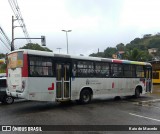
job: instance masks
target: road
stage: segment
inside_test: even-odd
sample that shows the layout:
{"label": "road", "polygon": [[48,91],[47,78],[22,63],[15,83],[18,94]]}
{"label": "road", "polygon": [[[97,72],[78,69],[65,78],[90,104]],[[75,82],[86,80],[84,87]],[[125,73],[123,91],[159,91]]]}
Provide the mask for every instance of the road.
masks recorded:
{"label": "road", "polygon": [[10,105],[4,105],[0,104],[0,125],[160,125],[160,118],[159,114],[160,108],[160,96],[155,94],[148,94],[137,99],[132,97],[128,98],[123,98],[119,100],[116,100],[112,98],[102,99],[94,99],[90,104],[84,105],[78,105],[75,101],[68,104],[62,104],[51,102],[37,102],[21,100],[17,100],[14,104]]}

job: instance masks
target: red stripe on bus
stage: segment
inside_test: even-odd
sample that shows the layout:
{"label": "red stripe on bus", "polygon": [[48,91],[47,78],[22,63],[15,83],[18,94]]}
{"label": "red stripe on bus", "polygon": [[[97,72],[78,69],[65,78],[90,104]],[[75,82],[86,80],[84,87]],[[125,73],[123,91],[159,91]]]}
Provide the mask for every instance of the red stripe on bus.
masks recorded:
{"label": "red stripe on bus", "polygon": [[112,82],[112,88],[114,88],[114,82]]}
{"label": "red stripe on bus", "polygon": [[28,77],[28,58],[27,54],[23,54],[23,64],[22,73],[22,77]]}
{"label": "red stripe on bus", "polygon": [[113,63],[122,63],[122,61],[120,60],[113,60]]}
{"label": "red stripe on bus", "polygon": [[53,82],[51,87],[48,87],[48,90],[54,90],[54,84]]}

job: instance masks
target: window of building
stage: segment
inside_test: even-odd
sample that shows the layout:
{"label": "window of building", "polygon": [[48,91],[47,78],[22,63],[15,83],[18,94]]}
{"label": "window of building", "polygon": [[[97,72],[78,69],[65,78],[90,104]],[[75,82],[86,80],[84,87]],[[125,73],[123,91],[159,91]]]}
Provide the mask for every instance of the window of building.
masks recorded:
{"label": "window of building", "polygon": [[153,72],[153,79],[159,79],[159,72]]}

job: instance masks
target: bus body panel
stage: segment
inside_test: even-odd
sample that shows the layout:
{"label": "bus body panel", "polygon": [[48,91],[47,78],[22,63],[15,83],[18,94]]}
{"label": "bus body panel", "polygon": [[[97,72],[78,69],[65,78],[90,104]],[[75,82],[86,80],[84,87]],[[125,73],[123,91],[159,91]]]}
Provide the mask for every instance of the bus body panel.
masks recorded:
{"label": "bus body panel", "polygon": [[[55,101],[55,97],[56,93],[55,86],[56,88],[55,78],[44,78],[46,79],[39,77],[30,77],[28,80],[29,85],[28,86],[28,99],[30,100],[34,100],[49,101]],[[52,87],[52,82],[54,86],[55,87]],[[52,88],[51,90],[48,89]]]}
{"label": "bus body panel", "polygon": [[[77,100],[79,99],[81,90],[87,87],[90,87],[93,91],[93,98],[101,97],[108,97],[121,96],[125,96],[134,95],[136,86],[142,86],[143,91],[142,94],[146,93],[145,92],[145,89],[143,84],[142,82],[138,83],[135,82],[138,81],[137,78],[130,82],[125,78],[124,79],[124,80],[119,81],[119,79],[118,78],[114,80],[111,78],[101,78],[103,79],[97,78],[85,78],[87,79],[81,78],[76,78],[73,82],[72,80],[71,88],[72,86],[71,96],[71,100]],[[48,78],[45,80],[41,80],[44,78],[23,78],[26,82],[26,87],[27,91],[26,92],[25,89],[23,93],[19,93],[13,94],[12,92],[12,95],[20,98],[24,98],[28,100],[32,100],[51,101],[56,101],[56,82],[55,85],[54,90],[48,90],[48,89],[50,86],[55,80],[55,78]],[[126,84],[127,83],[128,84],[128,88],[124,87],[121,86]],[[91,83],[87,84],[89,83],[85,83],[89,81]],[[113,84],[113,80],[115,84],[114,86]],[[129,86],[133,85],[132,88]],[[133,82],[134,80],[134,84],[132,84]]]}
{"label": "bus body panel", "polygon": [[[92,89],[93,93],[93,99],[94,97],[96,98],[101,96],[105,97],[124,96],[130,96],[135,94],[135,90],[137,86],[141,86],[142,88],[142,94],[143,94],[147,93],[145,92],[146,88],[145,89],[144,83],[139,81],[139,78],[132,78],[132,80],[128,80],[128,78],[121,78],[123,79],[115,78],[117,79],[109,78],[75,78],[71,85],[72,89],[72,100],[77,100],[79,99],[81,90],[88,87]],[[126,85],[128,86],[125,86]]]}

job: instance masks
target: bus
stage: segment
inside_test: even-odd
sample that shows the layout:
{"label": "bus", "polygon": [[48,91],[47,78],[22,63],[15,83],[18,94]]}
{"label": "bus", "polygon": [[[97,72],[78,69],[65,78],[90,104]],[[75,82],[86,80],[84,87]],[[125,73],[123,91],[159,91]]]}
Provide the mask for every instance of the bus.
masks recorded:
{"label": "bus", "polygon": [[127,96],[131,96],[135,95],[137,97],[148,92],[152,92],[152,67],[150,63],[124,60],[94,57],[76,56],[65,54],[56,54],[52,52],[37,51],[35,50],[20,49],[12,52],[8,54],[7,65],[7,83],[8,85],[7,94],[14,97],[23,98],[28,100],[43,101],[54,101],[59,102],[70,101],[74,100],[79,102],[83,104],[89,103],[93,98],[106,97]]}
{"label": "bus", "polygon": [[153,79],[153,84],[160,84],[160,61],[158,60],[153,60],[155,61],[150,61],[151,65],[152,63],[152,68],[153,72],[152,70],[153,74],[153,78],[152,81]]}

